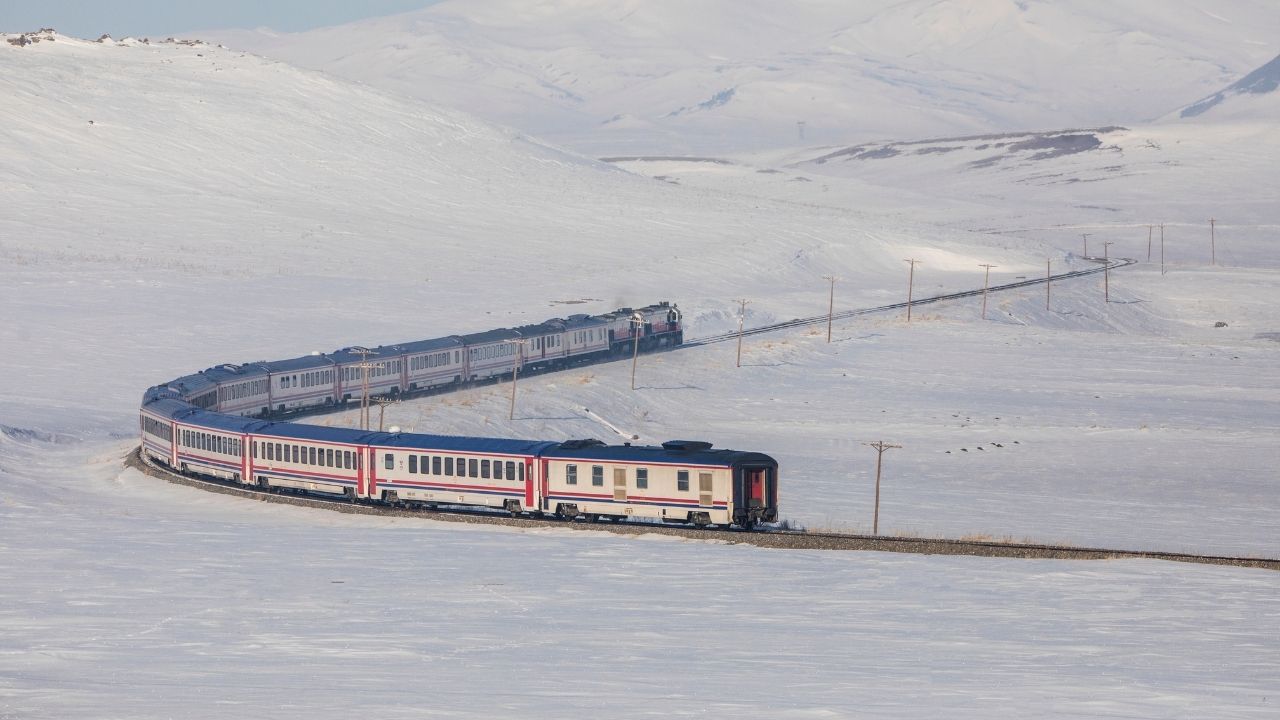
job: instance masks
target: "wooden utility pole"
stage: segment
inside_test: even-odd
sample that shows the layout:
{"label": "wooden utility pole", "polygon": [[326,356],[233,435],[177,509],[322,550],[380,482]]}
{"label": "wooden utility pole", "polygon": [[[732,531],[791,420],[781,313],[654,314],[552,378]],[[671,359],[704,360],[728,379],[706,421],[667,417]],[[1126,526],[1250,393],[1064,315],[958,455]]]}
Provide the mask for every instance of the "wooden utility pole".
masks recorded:
{"label": "wooden utility pole", "polygon": [[1109,246],[1114,243],[1110,241],[1104,241],[1104,302],[1109,303]]}
{"label": "wooden utility pole", "polygon": [[1154,226],[1150,224],[1148,226],[1149,231],[1148,242],[1148,246],[1147,261],[1150,262],[1151,260],[1152,246],[1152,238],[1153,230]]}
{"label": "wooden utility pole", "polygon": [[1046,310],[1050,310],[1050,296],[1051,274],[1051,260],[1046,260]]}
{"label": "wooden utility pole", "polygon": [[740,299],[736,301],[740,304],[740,310],[738,328],[737,357],[736,367],[741,367],[742,342],[743,330],[743,325],[745,314],[745,306],[750,302],[745,299]]}
{"label": "wooden utility pole", "polygon": [[1162,276],[1165,275],[1165,257],[1164,250],[1165,246],[1164,239],[1164,225],[1162,222],[1159,226],[1160,230],[1160,254],[1161,270]]}
{"label": "wooden utility pole", "polygon": [[829,305],[827,336],[827,343],[831,343],[832,335],[833,311],[834,293],[834,284],[837,279],[835,276],[824,276],[822,277],[830,282]]}
{"label": "wooden utility pole", "polygon": [[633,362],[631,370],[631,389],[635,391],[635,378],[638,359],[638,345],[643,327],[643,317],[639,312],[635,312],[629,320],[632,328],[633,338]]}
{"label": "wooden utility pole", "polygon": [[351,353],[360,355],[362,359],[358,366],[362,371],[362,383],[360,423],[361,429],[367,431],[369,423],[369,396],[368,371],[377,365],[368,362],[368,357],[378,354],[372,350],[361,347],[356,347],[351,349]]}
{"label": "wooden utility pole", "polygon": [[378,405],[380,409],[379,432],[382,432],[384,427],[384,419],[385,407],[392,404],[398,404],[399,400],[387,397],[373,396],[369,399],[372,404]]}
{"label": "wooden utility pole", "polygon": [[909,274],[909,283],[907,303],[907,322],[909,323],[911,319],[913,285],[914,266],[921,261],[914,259],[905,259],[904,261],[909,263],[910,267]]}
{"label": "wooden utility pole", "polygon": [[1088,258],[1087,245],[1087,238],[1089,235],[1089,233],[1082,233],[1083,245],[1083,257]]}
{"label": "wooden utility pole", "polygon": [[985,321],[987,302],[987,296],[989,280],[989,270],[996,266],[989,264],[980,264],[979,267],[985,268],[983,293],[982,294],[982,311],[981,316]]}
{"label": "wooden utility pole", "polygon": [[1210,219],[1211,229],[1211,265],[1216,265],[1216,235],[1215,230],[1216,220],[1212,218]]}
{"label": "wooden utility pole", "polygon": [[880,487],[882,463],[882,457],[884,452],[889,449],[901,448],[904,446],[885,443],[884,441],[880,441],[873,443],[863,443],[877,451],[876,481],[875,484],[875,499],[873,521],[873,535],[878,535],[878,520],[880,496]]}
{"label": "wooden utility pole", "polygon": [[523,347],[530,341],[526,339],[504,339],[503,342],[515,346],[515,352],[513,358],[513,372],[511,394],[509,408],[509,421],[514,419],[514,410],[516,399],[518,372],[522,363]]}

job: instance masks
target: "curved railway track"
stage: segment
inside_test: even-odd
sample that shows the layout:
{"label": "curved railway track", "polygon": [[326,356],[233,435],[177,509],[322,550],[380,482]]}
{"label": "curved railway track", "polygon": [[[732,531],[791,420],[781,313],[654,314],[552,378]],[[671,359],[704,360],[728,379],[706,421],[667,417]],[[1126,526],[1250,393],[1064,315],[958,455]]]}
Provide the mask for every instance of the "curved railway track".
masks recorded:
{"label": "curved railway track", "polygon": [[352,502],[343,498],[270,492],[221,480],[183,475],[145,460],[135,449],[126,457],[126,464],[147,474],[173,483],[261,501],[347,513],[388,517],[413,517],[440,521],[540,529],[559,528],[633,535],[656,534],[700,540],[712,540],[774,549],[896,552],[932,555],[960,555],[1007,558],[1085,560],[1120,559],[1147,559],[1275,570],[1280,570],[1280,559],[1150,551],[1117,550],[1066,546],[929,538],[911,538],[780,530],[753,531],[697,528],[636,521],[590,523],[549,518],[511,517],[490,511],[451,508],[413,509]]}

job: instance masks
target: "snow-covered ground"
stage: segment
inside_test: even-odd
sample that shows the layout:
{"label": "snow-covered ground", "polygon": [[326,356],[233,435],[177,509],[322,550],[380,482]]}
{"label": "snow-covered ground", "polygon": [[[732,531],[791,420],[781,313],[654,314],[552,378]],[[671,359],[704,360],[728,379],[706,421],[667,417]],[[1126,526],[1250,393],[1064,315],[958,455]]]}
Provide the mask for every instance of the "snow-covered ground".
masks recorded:
{"label": "snow-covered ground", "polygon": [[[167,485],[121,466],[136,437],[136,403],[144,387],[215,363],[285,357],[347,345],[417,339],[667,299],[680,303],[694,337],[736,327],[734,298],[748,298],[747,325],[824,312],[828,275],[838,275],[837,308],[866,307],[905,300],[907,258],[917,258],[916,297],[981,286],[981,263],[993,263],[992,283],[1083,267],[1080,232],[1141,264],[1112,273],[1108,304],[1098,276],[1055,284],[1047,311],[1042,287],[991,296],[985,322],[976,299],[916,307],[910,326],[899,313],[838,322],[830,346],[821,328],[747,339],[740,369],[731,343],[642,358],[634,394],[625,363],[522,379],[515,421],[507,421],[507,386],[479,388],[387,408],[387,421],[409,429],[552,439],[591,436],[615,442],[611,425],[653,442],[684,436],[772,454],[782,462],[784,516],[809,528],[869,529],[875,439],[905,445],[885,455],[881,530],[1275,556],[1280,527],[1274,469],[1280,461],[1278,222],[1266,201],[1276,184],[1274,140],[1255,143],[1261,161],[1213,162],[1246,157],[1242,126],[1181,130],[1140,173],[1107,172],[1110,191],[1084,181],[1037,190],[1023,169],[973,171],[930,154],[926,173],[896,157],[884,185],[862,171],[792,166],[817,155],[754,156],[663,181],[577,156],[459,113],[210,45],[94,44],[61,37],[21,48],[0,42],[0,347],[0,718],[307,716],[628,717],[756,713],[784,717],[1271,717],[1280,692],[1280,577],[1271,572],[1138,561],[1081,563],[771,551],[710,543],[466,527],[281,508]],[[1146,260],[1147,222],[1166,222],[1168,273]],[[1081,155],[1052,159],[1035,172],[1095,173],[1100,165]],[[1218,216],[1218,266],[1208,265],[1206,214]]]}

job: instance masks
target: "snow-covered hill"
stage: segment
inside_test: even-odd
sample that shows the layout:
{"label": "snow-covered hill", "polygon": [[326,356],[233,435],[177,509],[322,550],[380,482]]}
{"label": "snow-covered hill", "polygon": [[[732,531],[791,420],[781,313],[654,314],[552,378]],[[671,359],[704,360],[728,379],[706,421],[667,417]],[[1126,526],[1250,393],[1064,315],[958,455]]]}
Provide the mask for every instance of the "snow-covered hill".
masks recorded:
{"label": "snow-covered hill", "polygon": [[[597,162],[442,106],[210,45],[87,42],[48,34],[26,46],[0,35],[0,636],[0,717],[523,718],[759,715],[781,717],[1265,717],[1274,703],[1276,573],[1143,562],[1053,562],[780,551],[547,530],[500,530],[268,506],[161,483],[121,466],[137,439],[136,402],[147,385],[214,364],[471,331],[667,298],[681,304],[693,337],[736,327],[736,298],[748,299],[747,326],[826,311],[833,275],[837,310],[903,301],[912,257],[916,297],[981,287],[985,263],[995,284],[1086,265],[1080,235],[1142,262],[1108,276],[991,295],[985,321],[978,298],[917,308],[911,324],[892,312],[835,323],[831,344],[820,329],[747,338],[739,368],[730,344],[641,357],[634,392],[623,362],[522,379],[514,420],[508,420],[508,385],[484,386],[387,407],[387,422],[413,430],[535,438],[604,437],[620,427],[648,442],[684,437],[771,453],[781,462],[783,515],[812,528],[868,530],[873,510],[876,439],[904,445],[886,455],[879,528],[894,533],[989,537],[1272,556],[1280,535],[1277,228],[1262,205],[1247,220],[1219,216],[1213,266],[1203,216],[1223,189],[1257,185],[1229,216],[1277,186],[1274,142],[1211,143],[1221,129],[1183,123],[1132,173],[1105,170],[1104,153],[1141,156],[1144,128],[1035,135],[776,150],[745,157]],[[1166,220],[1168,263],[1146,262],[1147,216]],[[1033,159],[1056,146],[1083,151]],[[312,420],[350,426],[343,414]]]}
{"label": "snow-covered hill", "polygon": [[302,33],[242,32],[200,33],[230,45],[468,111],[595,154],[743,151],[790,144],[838,144],[1058,128],[1134,124],[1158,117],[1221,88],[1276,55],[1280,16],[1271,0],[1191,0],[1100,3],[1084,0],[910,0],[770,2],[655,0],[557,0],[533,4],[517,0],[451,0],[417,12]]}
{"label": "snow-covered hill", "polygon": [[1177,114],[1177,118],[1209,119],[1215,121],[1231,121],[1268,119],[1273,121],[1280,113],[1280,55],[1254,70],[1229,86],[1180,110]]}

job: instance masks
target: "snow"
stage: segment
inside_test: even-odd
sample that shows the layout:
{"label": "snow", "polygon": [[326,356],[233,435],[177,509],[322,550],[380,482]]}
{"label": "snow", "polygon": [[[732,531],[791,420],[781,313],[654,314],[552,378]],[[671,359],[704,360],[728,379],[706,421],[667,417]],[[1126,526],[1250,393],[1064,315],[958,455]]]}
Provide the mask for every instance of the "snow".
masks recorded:
{"label": "snow", "polygon": [[[816,164],[848,144],[704,155],[721,163],[667,159],[600,162],[459,111],[213,45],[90,43],[60,36],[21,48],[0,41],[0,195],[0,551],[0,718],[291,716],[631,717],[748,714],[784,717],[1270,717],[1280,686],[1280,583],[1275,572],[1142,561],[1077,562],[775,551],[725,544],[343,515],[246,501],[164,483],[121,465],[137,438],[136,402],[146,386],[211,365],[437,336],[672,299],[682,306],[692,338],[735,329],[738,298],[747,298],[746,326],[824,313],[832,274],[838,310],[903,302],[908,257],[916,257],[915,298],[981,287],[983,262],[995,284],[1088,266],[1079,239],[1140,263],[1111,273],[1107,304],[1100,275],[1054,283],[1048,310],[1042,286],[991,295],[983,322],[978,298],[934,304],[836,322],[831,345],[822,326],[745,339],[740,369],[732,342],[641,357],[633,393],[628,362],[521,378],[515,420],[507,420],[508,385],[477,388],[387,407],[385,422],[416,430],[531,438],[694,439],[769,453],[781,461],[783,516],[810,529],[869,530],[877,439],[905,446],[886,453],[880,516],[883,532],[1024,539],[1095,546],[1274,556],[1280,529],[1274,469],[1280,459],[1275,142],[1266,115],[1145,124],[1127,119],[1091,152],[970,166],[984,152],[955,132],[903,137],[960,150]],[[1199,4],[1174,3],[1162,26],[1181,43],[1206,47],[1185,19]],[[1212,6],[1248,34],[1269,27],[1253,3]],[[683,78],[672,108],[723,91]],[[1146,257],[1148,223],[1164,223],[1166,264],[1158,256]],[[1245,55],[1270,53],[1244,40],[1220,62],[1248,73]],[[560,18],[566,33],[591,33],[592,6],[579,5],[581,25]],[[1209,263],[1207,218],[1216,217],[1217,266]],[[647,9],[656,28],[692,23]],[[507,4],[468,10],[497,23]],[[1005,22],[993,3],[973,22]],[[641,73],[665,50],[631,61]],[[353,425],[348,414],[310,421]]]}

